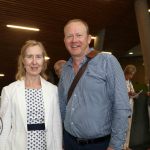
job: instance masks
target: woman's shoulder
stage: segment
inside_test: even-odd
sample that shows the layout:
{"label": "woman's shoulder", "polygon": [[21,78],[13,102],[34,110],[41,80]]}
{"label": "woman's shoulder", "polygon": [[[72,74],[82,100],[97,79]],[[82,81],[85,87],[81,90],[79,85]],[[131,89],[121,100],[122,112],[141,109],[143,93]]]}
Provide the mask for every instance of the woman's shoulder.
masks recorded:
{"label": "woman's shoulder", "polygon": [[14,93],[15,93],[18,86],[19,83],[20,85],[21,81],[15,81],[11,83],[10,84],[3,87],[1,93],[1,97],[2,97],[7,95],[10,99]]}
{"label": "woman's shoulder", "polygon": [[55,89],[57,89],[57,86],[50,82],[44,79],[42,79],[42,82],[47,86],[50,88]]}
{"label": "woman's shoulder", "polygon": [[10,89],[13,89],[14,88],[23,81],[18,80],[16,81],[15,81],[9,84],[2,88]]}

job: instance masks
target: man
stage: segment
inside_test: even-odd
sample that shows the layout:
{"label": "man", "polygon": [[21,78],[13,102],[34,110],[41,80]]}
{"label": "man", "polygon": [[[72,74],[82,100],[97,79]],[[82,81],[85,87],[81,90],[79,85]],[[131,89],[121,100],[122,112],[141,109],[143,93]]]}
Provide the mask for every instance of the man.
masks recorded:
{"label": "man", "polygon": [[87,23],[79,19],[75,19],[69,21],[64,28],[64,42],[67,49],[71,56],[71,57],[65,65],[63,69],[61,77],[59,83],[59,91],[60,105],[62,117],[64,125],[64,146],[65,150],[120,150],[123,144],[125,139],[125,135],[127,128],[127,121],[130,114],[129,102],[125,80],[123,72],[118,62],[115,57],[109,54],[100,53],[91,60],[90,60],[86,69],[84,73],[77,84],[71,97],[67,104],[67,97],[69,88],[72,82],[80,67],[85,63],[87,59],[86,55],[90,52],[89,46],[91,39],[91,35],[89,35],[89,31]]}
{"label": "man", "polygon": [[54,67],[55,72],[58,78],[60,78],[60,77],[62,70],[63,67],[66,62],[65,60],[59,60],[55,62]]}

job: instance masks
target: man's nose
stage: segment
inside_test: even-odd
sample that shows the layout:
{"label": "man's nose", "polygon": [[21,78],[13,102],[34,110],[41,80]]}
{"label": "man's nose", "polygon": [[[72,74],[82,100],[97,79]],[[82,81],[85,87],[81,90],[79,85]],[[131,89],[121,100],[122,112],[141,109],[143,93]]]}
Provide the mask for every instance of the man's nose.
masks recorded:
{"label": "man's nose", "polygon": [[79,38],[77,36],[73,36],[73,39],[71,40],[75,41]]}

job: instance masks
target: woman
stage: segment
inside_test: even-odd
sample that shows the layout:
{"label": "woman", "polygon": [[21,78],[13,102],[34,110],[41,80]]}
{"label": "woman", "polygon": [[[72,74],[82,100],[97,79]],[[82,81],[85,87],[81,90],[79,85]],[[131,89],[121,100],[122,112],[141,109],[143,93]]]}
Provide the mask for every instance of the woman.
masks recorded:
{"label": "woman", "polygon": [[[136,67],[133,65],[127,65],[125,68],[124,72],[126,81],[127,88],[129,97],[129,101],[131,108],[131,109],[133,113],[133,98],[136,98],[137,93],[135,93],[135,91],[131,81],[134,76],[136,72]],[[124,145],[124,149],[127,150],[131,150],[131,148],[129,148],[130,136],[131,129],[132,119],[132,114],[131,115],[128,119],[128,129],[126,139],[126,141]]]}
{"label": "woman", "polygon": [[17,81],[12,83],[9,85],[3,88],[1,98],[1,104],[0,115],[2,119],[3,123],[3,130],[0,136],[0,150],[58,150],[62,150],[62,134],[60,113],[59,109],[57,88],[52,84],[46,81],[47,77],[45,71],[47,67],[47,63],[45,60],[46,52],[41,42],[36,41],[32,40],[28,40],[22,48],[21,51],[18,62],[18,71],[16,75]]}

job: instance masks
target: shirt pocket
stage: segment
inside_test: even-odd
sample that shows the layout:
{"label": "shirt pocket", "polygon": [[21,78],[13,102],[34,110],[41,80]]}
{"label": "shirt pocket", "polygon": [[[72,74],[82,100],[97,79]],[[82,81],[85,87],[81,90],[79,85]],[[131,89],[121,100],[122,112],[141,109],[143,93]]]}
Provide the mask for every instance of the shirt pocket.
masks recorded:
{"label": "shirt pocket", "polygon": [[86,73],[86,75],[88,79],[92,79],[93,81],[97,81],[98,83],[102,83],[106,81],[106,76],[104,72],[102,71],[100,71],[95,69],[91,70],[93,69],[88,69]]}
{"label": "shirt pocket", "polygon": [[95,70],[87,69],[87,71],[85,73],[84,79],[82,83],[83,85],[84,83],[85,87],[83,87],[89,91],[94,90],[94,91],[98,91],[98,93],[101,88],[102,91],[105,90],[106,86],[106,78],[105,73],[104,73],[100,71],[96,71],[96,68]]}

